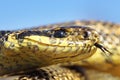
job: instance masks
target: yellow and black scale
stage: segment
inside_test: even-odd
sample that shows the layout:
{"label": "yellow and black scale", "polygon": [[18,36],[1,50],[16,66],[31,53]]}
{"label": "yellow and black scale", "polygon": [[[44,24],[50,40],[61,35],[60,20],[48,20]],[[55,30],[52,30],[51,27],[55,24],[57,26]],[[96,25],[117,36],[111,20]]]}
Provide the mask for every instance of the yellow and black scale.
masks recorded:
{"label": "yellow and black scale", "polygon": [[53,24],[45,26],[36,27],[36,28],[27,29],[12,31],[0,31],[0,76],[1,76],[0,80],[120,80],[120,25],[118,24],[108,22],[98,21],[81,21],[77,20],[77,21],[63,23]]}

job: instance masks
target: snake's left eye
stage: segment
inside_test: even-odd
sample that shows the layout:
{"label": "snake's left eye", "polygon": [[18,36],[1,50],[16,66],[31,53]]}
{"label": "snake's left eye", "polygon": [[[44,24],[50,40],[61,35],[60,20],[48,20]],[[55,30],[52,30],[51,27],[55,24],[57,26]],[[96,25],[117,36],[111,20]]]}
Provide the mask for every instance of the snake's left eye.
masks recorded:
{"label": "snake's left eye", "polygon": [[62,38],[66,37],[67,34],[65,30],[56,30],[53,35],[54,37],[58,38]]}
{"label": "snake's left eye", "polygon": [[89,37],[90,33],[89,31],[85,31],[83,35],[84,38],[87,39]]}

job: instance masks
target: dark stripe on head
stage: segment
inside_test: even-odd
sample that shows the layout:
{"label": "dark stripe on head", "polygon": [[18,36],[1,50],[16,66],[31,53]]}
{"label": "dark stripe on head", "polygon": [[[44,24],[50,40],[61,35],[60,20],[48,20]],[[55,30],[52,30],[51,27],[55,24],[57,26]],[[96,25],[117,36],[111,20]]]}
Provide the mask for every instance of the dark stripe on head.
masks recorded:
{"label": "dark stripe on head", "polygon": [[48,31],[43,30],[45,31],[25,31],[19,34],[16,34],[16,39],[24,39],[24,37],[34,35],[43,36],[41,35],[47,36],[51,36],[46,32]]}

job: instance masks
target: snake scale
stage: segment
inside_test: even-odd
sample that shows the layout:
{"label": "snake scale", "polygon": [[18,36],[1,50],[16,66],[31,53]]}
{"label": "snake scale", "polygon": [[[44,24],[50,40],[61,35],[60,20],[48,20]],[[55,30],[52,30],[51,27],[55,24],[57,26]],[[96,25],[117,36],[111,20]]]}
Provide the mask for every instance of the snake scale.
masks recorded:
{"label": "snake scale", "polygon": [[118,24],[108,22],[98,21],[79,21],[80,20],[77,21],[62,23],[55,24],[44,26],[28,29],[12,31],[1,31],[0,38],[0,70],[1,79],[8,80],[99,80],[120,80],[120,69],[120,36],[120,25]]}

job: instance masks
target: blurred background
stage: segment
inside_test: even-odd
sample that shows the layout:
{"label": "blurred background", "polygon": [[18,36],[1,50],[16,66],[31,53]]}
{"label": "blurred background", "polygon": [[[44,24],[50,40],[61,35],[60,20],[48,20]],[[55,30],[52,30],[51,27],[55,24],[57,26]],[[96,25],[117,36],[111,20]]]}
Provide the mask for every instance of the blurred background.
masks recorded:
{"label": "blurred background", "polygon": [[63,22],[67,21],[82,20],[97,20],[108,21],[118,23],[120,23],[120,0],[0,0],[0,30],[10,30],[26,28],[34,26],[45,25],[55,23]]}

